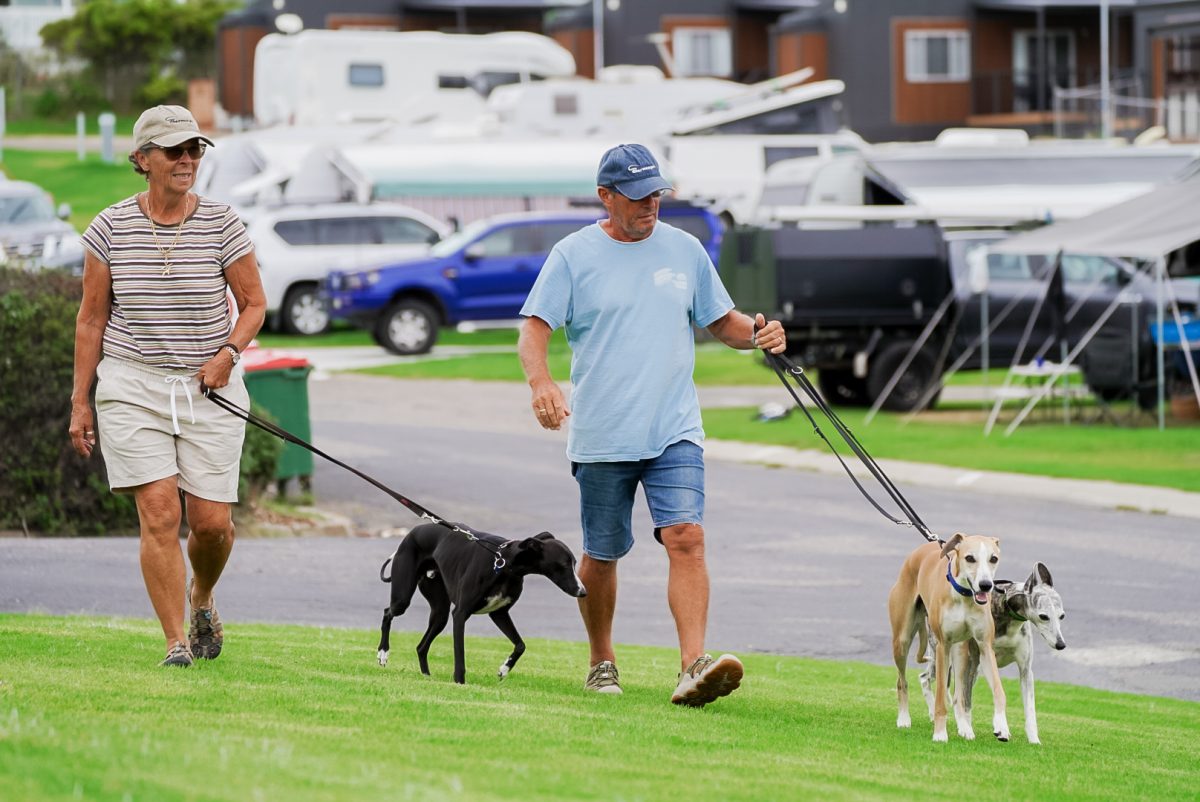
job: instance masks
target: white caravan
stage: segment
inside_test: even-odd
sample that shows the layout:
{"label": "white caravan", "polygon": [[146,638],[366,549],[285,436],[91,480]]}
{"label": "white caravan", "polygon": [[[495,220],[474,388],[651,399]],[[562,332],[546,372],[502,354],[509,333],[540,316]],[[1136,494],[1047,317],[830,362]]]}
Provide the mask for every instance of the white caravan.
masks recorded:
{"label": "white caravan", "polygon": [[478,35],[383,31],[307,30],[292,35],[268,34],[257,45],[254,70],[254,107],[258,125],[309,125],[390,119],[412,124],[472,119],[483,111],[485,98],[495,86],[543,78],[573,76],[576,68],[572,54],[549,37],[522,31]]}
{"label": "white caravan", "polygon": [[645,141],[659,137],[674,126],[686,112],[696,107],[707,107],[746,92],[746,85],[719,78],[666,78],[657,67],[638,65],[614,65],[602,69],[597,81],[580,77],[515,84],[499,87],[488,97],[486,114],[480,121],[480,133],[486,136],[501,135],[507,138],[613,138],[626,141]]}

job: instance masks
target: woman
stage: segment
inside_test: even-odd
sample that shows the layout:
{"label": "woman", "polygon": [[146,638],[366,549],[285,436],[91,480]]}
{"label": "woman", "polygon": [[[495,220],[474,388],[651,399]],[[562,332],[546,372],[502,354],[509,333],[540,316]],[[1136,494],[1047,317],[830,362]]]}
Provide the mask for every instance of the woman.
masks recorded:
{"label": "woman", "polygon": [[[252,245],[241,222],[229,206],[191,194],[196,169],[210,140],[201,133],[189,110],[179,106],[158,106],[144,112],[136,121],[130,162],[147,180],[147,190],[101,211],[82,237],[86,249],[82,300],[77,320],[70,438],[77,453],[89,458],[99,435],[112,491],[134,495],[140,523],[140,560],[147,591],[166,638],[167,656],[161,665],[190,667],[194,658],[214,659],[223,647],[223,629],[212,594],[235,540],[230,505],[236,501],[244,422],[201,397],[201,385],[218,390],[239,406],[248,407],[247,391],[235,364],[264,321],[265,302]],[[189,530],[187,549],[193,576],[188,584],[179,539],[182,491]],[[240,313],[234,324],[226,292],[231,290]],[[189,629],[184,637],[185,595],[191,608]],[[96,421],[88,397],[96,381]]]}

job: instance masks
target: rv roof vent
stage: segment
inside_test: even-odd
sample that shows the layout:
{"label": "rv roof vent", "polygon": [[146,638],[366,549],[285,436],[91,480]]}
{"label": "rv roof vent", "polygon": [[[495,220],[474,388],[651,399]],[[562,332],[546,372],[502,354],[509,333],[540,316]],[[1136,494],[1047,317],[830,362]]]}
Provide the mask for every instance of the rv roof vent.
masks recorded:
{"label": "rv roof vent", "polygon": [[942,131],[935,139],[935,145],[941,147],[978,147],[1023,146],[1029,144],[1029,137],[1026,131],[1019,129],[965,128],[949,128]]}
{"label": "rv roof vent", "polygon": [[662,81],[664,77],[663,72],[657,67],[649,65],[633,65],[625,64],[605,67],[601,69],[597,80],[603,83],[618,84],[648,83]]}

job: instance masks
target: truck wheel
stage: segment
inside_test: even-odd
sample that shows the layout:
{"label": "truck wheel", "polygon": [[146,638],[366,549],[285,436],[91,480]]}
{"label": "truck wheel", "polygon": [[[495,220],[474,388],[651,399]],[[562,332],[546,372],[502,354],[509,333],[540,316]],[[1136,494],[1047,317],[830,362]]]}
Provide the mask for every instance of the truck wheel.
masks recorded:
{"label": "truck wheel", "polygon": [[375,331],[376,339],[386,350],[399,355],[412,355],[425,353],[431,350],[437,338],[438,332],[438,315],[427,303],[413,299],[403,299],[386,308],[376,324]]}
{"label": "truck wheel", "polygon": [[294,286],[287,292],[280,314],[280,318],[283,330],[290,334],[310,336],[326,332],[330,326],[330,317],[324,301],[320,297],[317,286],[312,284]]}
{"label": "truck wheel", "polygon": [[856,407],[869,406],[869,401],[865,379],[855,377],[853,371],[844,369],[829,369],[823,368],[818,371],[818,387],[823,397],[832,405]]}
{"label": "truck wheel", "polygon": [[[884,402],[882,408],[891,411],[906,412],[916,410],[934,379],[935,360],[927,351],[917,353]],[[909,341],[900,341],[884,346],[871,360],[866,381],[868,395],[872,403],[878,399],[905,358],[913,344]],[[931,406],[936,397],[928,402]]]}

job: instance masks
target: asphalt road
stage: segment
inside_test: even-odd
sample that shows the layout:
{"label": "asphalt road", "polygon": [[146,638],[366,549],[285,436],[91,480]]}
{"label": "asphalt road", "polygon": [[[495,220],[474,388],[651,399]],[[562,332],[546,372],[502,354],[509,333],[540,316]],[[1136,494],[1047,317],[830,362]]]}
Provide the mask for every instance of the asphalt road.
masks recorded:
{"label": "asphalt road", "polygon": [[[1055,653],[1039,640],[1034,649],[1037,678],[1107,689],[1200,700],[1200,590],[1195,580],[1200,564],[1194,519],[1058,501],[1044,490],[1021,497],[954,485],[908,484],[900,480],[902,490],[935,531],[992,534],[1002,541],[1001,577],[1024,580],[1038,559],[1048,565],[1065,602],[1067,651]],[[891,664],[886,598],[903,557],[922,542],[913,531],[890,524],[864,501],[844,475],[709,459],[706,524],[712,593],[708,642],[712,651],[759,652]],[[527,391],[521,386],[459,382],[411,382],[341,374],[309,384],[315,444],[370,474],[445,517],[516,538],[549,529],[578,551],[577,495],[564,453],[564,434],[540,431],[527,413]],[[387,598],[387,587],[377,580],[379,566],[395,549],[394,539],[306,538],[239,541],[218,592],[234,655],[237,621],[286,622],[375,629]],[[0,610],[150,617],[132,539],[0,540]],[[675,646],[674,628],[665,601],[666,558],[652,538],[644,505],[637,505],[634,523],[639,544],[622,563],[615,634],[616,642]],[[405,509],[356,477],[318,459],[313,481],[321,506],[346,516],[362,531],[375,533],[417,522]],[[513,616],[523,636],[584,640],[573,600],[535,576]],[[423,630],[425,604],[419,599],[395,627]],[[496,635],[489,622],[478,620],[468,630],[475,635]],[[373,659],[376,635],[363,635],[363,660]],[[587,654],[581,644],[581,679]]]}

